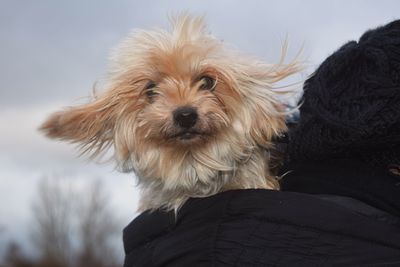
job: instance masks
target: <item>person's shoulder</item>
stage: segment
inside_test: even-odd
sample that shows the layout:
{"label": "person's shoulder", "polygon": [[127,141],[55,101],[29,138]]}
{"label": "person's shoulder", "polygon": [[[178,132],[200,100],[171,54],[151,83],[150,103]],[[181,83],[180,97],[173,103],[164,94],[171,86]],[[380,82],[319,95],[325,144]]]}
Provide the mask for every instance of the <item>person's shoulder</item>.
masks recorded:
{"label": "person's shoulder", "polygon": [[[268,190],[249,189],[227,191],[210,197],[189,199],[177,214],[158,211],[151,213],[147,212],[139,216],[125,229],[124,237],[128,266],[245,266],[275,262],[280,266],[306,266],[317,265],[325,261],[331,255],[335,254],[354,263],[361,259],[354,256],[346,258],[351,252],[358,253],[363,250],[372,248],[377,252],[371,256],[390,256],[400,252],[400,230],[390,226],[357,214],[344,207],[310,194]],[[294,264],[300,262],[307,265]]]}

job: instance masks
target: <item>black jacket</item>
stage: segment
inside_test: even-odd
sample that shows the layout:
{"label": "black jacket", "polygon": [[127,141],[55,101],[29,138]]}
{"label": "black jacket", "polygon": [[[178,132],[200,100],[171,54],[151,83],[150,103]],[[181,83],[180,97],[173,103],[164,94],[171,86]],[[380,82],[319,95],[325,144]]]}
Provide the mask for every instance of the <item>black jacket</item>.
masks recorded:
{"label": "black jacket", "polygon": [[287,163],[282,172],[287,172],[281,182],[281,189],[284,191],[291,191],[312,194],[326,194],[351,197],[359,200],[369,205],[398,217],[400,217],[400,176],[392,173],[386,168],[379,168],[362,161],[355,159],[345,158],[347,159],[333,159],[321,161],[295,162]]}
{"label": "black jacket", "polygon": [[210,197],[199,199],[190,199],[178,213],[177,218],[173,214],[159,211],[151,213],[145,212],[139,216],[124,229],[124,241],[126,257],[124,266],[190,266],[324,266],[400,266],[400,228],[395,220],[379,220],[369,214],[371,210],[368,205],[359,203],[363,208],[350,208],[358,205],[345,205],[326,195],[322,196],[299,193],[265,190],[233,190]]}

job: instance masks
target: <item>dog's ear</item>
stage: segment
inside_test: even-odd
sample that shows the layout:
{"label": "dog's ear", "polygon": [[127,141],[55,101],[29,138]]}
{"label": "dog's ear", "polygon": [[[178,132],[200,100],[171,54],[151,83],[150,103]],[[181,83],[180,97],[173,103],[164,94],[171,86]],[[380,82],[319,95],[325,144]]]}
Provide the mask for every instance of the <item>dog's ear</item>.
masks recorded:
{"label": "dog's ear", "polygon": [[105,97],[104,97],[87,104],[75,107],[68,108],[53,114],[40,126],[39,130],[45,133],[47,137],[70,141],[71,142],[79,144],[83,153],[89,153],[94,157],[105,150],[112,144],[113,134],[115,123],[115,117],[112,103]]}
{"label": "dog's ear", "polygon": [[270,147],[272,143],[273,138],[280,135],[286,131],[286,126],[284,112],[279,106],[278,104],[273,103],[267,107],[256,104],[254,108],[251,121],[250,134],[253,140],[259,145],[265,147]]}
{"label": "dog's ear", "polygon": [[252,138],[258,145],[266,147],[271,146],[273,137],[280,135],[287,130],[285,120],[286,115],[284,105],[281,103],[283,96],[294,93],[290,90],[280,90],[272,89],[275,83],[301,70],[301,65],[295,60],[288,64],[280,64],[268,66],[261,64],[247,64],[245,68],[244,74],[240,75],[242,79],[240,82],[245,91],[246,103],[249,107],[250,127],[249,133]]}

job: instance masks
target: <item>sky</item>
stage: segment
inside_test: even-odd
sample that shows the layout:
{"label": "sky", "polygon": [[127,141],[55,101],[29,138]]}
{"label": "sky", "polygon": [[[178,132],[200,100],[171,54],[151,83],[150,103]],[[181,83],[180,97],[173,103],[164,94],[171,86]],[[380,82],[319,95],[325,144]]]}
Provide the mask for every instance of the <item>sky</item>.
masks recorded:
{"label": "sky", "polygon": [[48,0],[0,0],[0,197],[0,257],[8,240],[13,239],[29,246],[27,227],[30,223],[32,200],[35,196],[36,184],[43,176],[65,176],[73,183],[87,183],[95,179],[102,179],[110,194],[111,203],[121,223],[121,228],[134,218],[139,194],[135,187],[134,174],[119,174],[112,163],[102,164],[91,162],[86,157],[79,157],[73,145],[46,139],[36,129],[50,113],[66,106],[84,102],[86,97],[90,95],[94,83],[103,81],[108,68],[108,58],[111,51],[133,28],[149,29],[168,26],[168,15],[186,11],[195,15],[204,15],[210,31],[220,39],[244,53],[272,63],[279,59],[281,45],[287,37],[289,44],[288,59],[302,49],[301,59],[306,67],[301,77],[307,77],[329,55],[346,42],[358,38],[367,30],[400,18],[400,1],[380,0],[338,0],[334,1],[302,0],[282,0],[278,1],[258,0],[181,0],[136,1],[120,0],[116,1],[94,0],[81,1],[77,0],[62,1]]}

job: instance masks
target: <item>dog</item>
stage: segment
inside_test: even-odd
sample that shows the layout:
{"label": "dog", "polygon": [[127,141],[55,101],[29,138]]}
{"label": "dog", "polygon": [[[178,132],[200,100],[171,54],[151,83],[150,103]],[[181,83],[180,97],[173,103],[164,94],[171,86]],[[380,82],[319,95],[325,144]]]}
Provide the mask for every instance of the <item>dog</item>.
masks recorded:
{"label": "dog", "polygon": [[273,146],[272,139],[286,131],[285,114],[279,96],[282,92],[272,88],[275,83],[299,71],[299,65],[297,59],[289,63],[267,64],[243,55],[228,47],[208,32],[203,18],[183,14],[171,19],[172,30],[134,31],[114,51],[111,57],[111,69],[104,91],[86,104],[67,108],[53,114],[39,127],[47,136],[79,144],[81,152],[96,158],[112,147],[114,151],[114,157],[121,170],[135,173],[141,190],[139,211],[161,209],[177,211],[189,198],[210,196],[226,190],[241,189],[279,189],[279,184],[270,171],[267,153]]}

